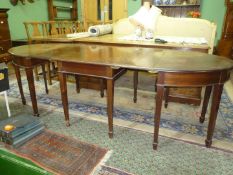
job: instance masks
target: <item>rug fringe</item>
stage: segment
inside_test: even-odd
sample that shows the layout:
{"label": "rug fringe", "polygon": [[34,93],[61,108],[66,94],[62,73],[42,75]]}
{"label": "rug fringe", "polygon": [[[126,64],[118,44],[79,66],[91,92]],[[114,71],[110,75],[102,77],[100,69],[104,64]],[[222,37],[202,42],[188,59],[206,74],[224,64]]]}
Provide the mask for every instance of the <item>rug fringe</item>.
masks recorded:
{"label": "rug fringe", "polygon": [[104,157],[93,170],[90,175],[98,175],[99,171],[101,170],[101,166],[104,165],[105,165],[105,164],[108,160],[112,154],[113,152],[113,150],[111,150],[107,152]]}

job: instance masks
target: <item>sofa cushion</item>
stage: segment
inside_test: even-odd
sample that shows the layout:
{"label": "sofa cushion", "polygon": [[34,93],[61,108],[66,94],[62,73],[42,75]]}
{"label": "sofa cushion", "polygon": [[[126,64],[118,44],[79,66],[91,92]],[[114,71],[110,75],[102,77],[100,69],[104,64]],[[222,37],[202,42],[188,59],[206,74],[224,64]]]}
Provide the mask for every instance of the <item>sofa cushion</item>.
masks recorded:
{"label": "sofa cushion", "polygon": [[210,46],[213,48],[216,31],[216,25],[207,20],[203,19],[195,18],[178,18],[163,16],[159,17],[157,25],[155,29],[155,35],[164,36],[168,36],[187,37],[204,37],[207,41]]}
{"label": "sofa cushion", "polygon": [[[214,43],[216,32],[216,25],[207,20],[203,19],[193,18],[181,18],[169,17],[161,15],[160,15],[158,19],[157,24],[154,30],[154,34],[158,36],[167,36],[188,37],[202,37],[206,39],[210,48],[209,53],[213,52]],[[131,24],[128,18],[123,18],[125,19],[121,19],[114,23],[113,28],[113,34],[120,35],[129,35],[134,33],[136,28],[135,26]]]}

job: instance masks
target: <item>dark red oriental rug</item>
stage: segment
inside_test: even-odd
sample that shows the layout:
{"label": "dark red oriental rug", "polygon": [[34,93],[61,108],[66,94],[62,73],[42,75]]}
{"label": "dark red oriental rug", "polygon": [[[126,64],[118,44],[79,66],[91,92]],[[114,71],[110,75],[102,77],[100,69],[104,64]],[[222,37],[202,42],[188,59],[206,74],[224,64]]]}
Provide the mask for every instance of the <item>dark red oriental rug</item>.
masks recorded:
{"label": "dark red oriental rug", "polygon": [[49,171],[56,174],[67,175],[87,175],[93,172],[95,168],[103,159],[108,150],[99,147],[95,145],[93,145],[73,139],[69,137],[65,136],[46,130],[35,137],[20,147],[15,149],[10,149],[18,155],[32,161],[36,164]]}

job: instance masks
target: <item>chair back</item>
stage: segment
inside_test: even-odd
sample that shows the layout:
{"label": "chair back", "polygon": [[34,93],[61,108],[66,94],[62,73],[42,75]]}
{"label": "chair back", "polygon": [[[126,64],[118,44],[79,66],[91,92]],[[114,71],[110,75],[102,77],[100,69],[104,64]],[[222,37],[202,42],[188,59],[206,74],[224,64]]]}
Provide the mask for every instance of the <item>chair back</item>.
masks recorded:
{"label": "chair back", "polygon": [[40,38],[51,36],[63,35],[73,33],[84,32],[84,28],[82,23],[78,21],[44,21],[40,22],[24,22],[24,24],[29,44],[34,42],[33,38],[37,38],[42,37]]}

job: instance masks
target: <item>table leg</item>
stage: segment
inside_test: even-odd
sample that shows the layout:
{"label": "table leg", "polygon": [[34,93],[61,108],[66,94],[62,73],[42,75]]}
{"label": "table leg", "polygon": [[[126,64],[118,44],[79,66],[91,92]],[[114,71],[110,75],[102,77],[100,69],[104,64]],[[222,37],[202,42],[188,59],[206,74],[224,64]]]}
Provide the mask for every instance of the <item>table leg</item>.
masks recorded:
{"label": "table leg", "polygon": [[80,76],[79,75],[75,75],[76,87],[76,92],[79,93],[80,93],[80,83],[79,85],[80,81]]}
{"label": "table leg", "polygon": [[212,102],[210,115],[209,122],[208,126],[207,137],[205,141],[206,147],[211,147],[212,142],[212,138],[216,122],[219,106],[221,98],[221,96],[223,88],[223,84],[216,84],[215,86],[214,84],[213,94],[214,94],[212,98]]}
{"label": "table leg", "polygon": [[42,72],[45,86],[45,91],[47,95],[48,93],[48,89],[46,76],[45,65],[43,64],[41,65],[42,69]]}
{"label": "table leg", "polygon": [[156,150],[157,150],[158,140],[159,129],[160,123],[161,111],[163,98],[164,92],[164,86],[157,86],[157,94],[155,98],[156,98],[155,114],[154,117],[154,136],[153,149]]}
{"label": "table leg", "polygon": [[138,71],[135,70],[133,74],[134,82],[134,97],[133,100],[135,104],[137,101],[137,93],[138,79]]}
{"label": "table leg", "polygon": [[15,65],[14,66],[16,76],[19,89],[22,101],[23,105],[26,105],[26,101],[23,90],[22,85],[21,76],[19,66]]}
{"label": "table leg", "polygon": [[39,116],[37,104],[37,102],[35,88],[34,82],[33,71],[33,67],[29,68],[27,68],[25,69],[28,83],[30,94],[31,99],[32,103],[33,111],[35,116]]}
{"label": "table leg", "polygon": [[67,90],[66,75],[67,74],[64,74],[60,72],[59,71],[58,75],[60,83],[60,87],[61,93],[62,101],[64,112],[66,124],[66,126],[70,126],[69,117],[68,103]]}
{"label": "table leg", "polygon": [[113,110],[114,94],[114,80],[112,79],[107,79],[107,110],[108,118],[109,134],[109,138],[112,138],[113,136]]}
{"label": "table leg", "polygon": [[205,116],[207,109],[209,101],[210,95],[212,90],[212,86],[207,86],[205,90],[204,98],[203,103],[201,115],[199,119],[200,123],[203,123],[205,120]]}

